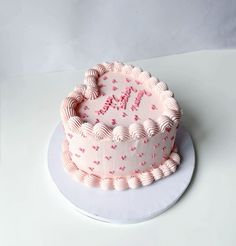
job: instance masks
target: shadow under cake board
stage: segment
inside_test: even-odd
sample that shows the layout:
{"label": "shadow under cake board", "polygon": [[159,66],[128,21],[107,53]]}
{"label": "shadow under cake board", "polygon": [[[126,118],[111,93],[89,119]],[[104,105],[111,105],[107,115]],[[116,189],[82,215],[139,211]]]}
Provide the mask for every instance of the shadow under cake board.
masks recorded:
{"label": "shadow under cake board", "polygon": [[191,180],[193,174],[195,163],[195,153],[193,143],[190,135],[186,129],[181,126],[179,128],[176,139],[176,144],[181,157],[181,163],[176,172],[168,177],[152,183],[151,185],[132,190],[119,191],[113,190],[105,191],[100,188],[93,188],[87,187],[83,184],[75,181],[64,169],[61,156],[62,152],[61,146],[65,136],[61,122],[55,129],[49,143],[48,152],[48,169],[52,179],[63,196],[76,207],[79,212],[92,218],[102,221],[111,223],[122,224],[136,223],[148,220],[162,213],[175,204],[187,188]]}

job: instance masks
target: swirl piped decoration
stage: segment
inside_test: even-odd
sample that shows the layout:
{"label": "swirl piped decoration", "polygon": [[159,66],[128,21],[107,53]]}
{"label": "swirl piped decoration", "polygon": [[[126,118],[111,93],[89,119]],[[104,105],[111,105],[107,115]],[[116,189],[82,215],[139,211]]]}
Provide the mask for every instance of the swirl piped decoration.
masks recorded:
{"label": "swirl piped decoration", "polygon": [[[105,62],[103,64],[99,64],[90,69],[85,72],[84,84],[77,86],[63,101],[61,105],[61,117],[65,128],[69,126],[69,129],[77,134],[77,133],[84,137],[92,135],[97,139],[109,138],[116,142],[120,142],[148,137],[150,138],[160,132],[164,132],[180,122],[182,113],[172,91],[168,90],[168,86],[162,81],[153,76],[149,72],[141,70],[141,68],[115,61],[111,63]],[[103,123],[97,124],[92,124],[88,122],[83,122],[82,119],[74,117],[79,117],[79,113],[77,111],[79,104],[85,100],[95,100],[99,95],[99,89],[97,83],[100,76],[101,76],[110,71],[131,75],[137,80],[147,84],[150,89],[160,98],[164,106],[164,112],[156,119],[149,119],[142,123],[133,123],[128,127],[119,126],[109,127]]]}
{"label": "swirl piped decoration", "polygon": [[121,177],[107,178],[102,178],[93,174],[88,173],[83,170],[79,169],[72,161],[67,140],[65,140],[63,144],[63,161],[65,170],[73,176],[76,181],[81,182],[90,187],[100,187],[105,190],[110,190],[114,189],[120,191],[130,188],[131,189],[135,189],[141,186],[145,186],[149,185],[154,182],[166,177],[175,172],[177,168],[180,164],[180,157],[176,149],[177,148],[173,149],[168,159],[167,159],[158,167],[142,172],[128,176]]}

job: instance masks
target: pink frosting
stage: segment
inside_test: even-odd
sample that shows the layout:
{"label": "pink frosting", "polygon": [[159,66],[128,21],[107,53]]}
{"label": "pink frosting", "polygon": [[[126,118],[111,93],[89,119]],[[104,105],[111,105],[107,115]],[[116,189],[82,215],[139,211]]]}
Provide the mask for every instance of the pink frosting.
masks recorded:
{"label": "pink frosting", "polygon": [[121,191],[130,188],[135,189],[142,185],[144,186],[149,185],[154,181],[160,180],[160,179],[168,176],[176,171],[176,169],[180,162],[180,157],[178,153],[174,152],[170,153],[170,158],[166,159],[159,167],[153,168],[144,172],[138,173],[135,175],[124,177],[104,178],[91,174],[89,174],[84,171],[80,169],[75,165],[71,159],[70,154],[68,147],[68,143],[65,139],[63,146],[64,151],[63,152],[63,159],[64,165],[67,171],[72,174],[76,181],[82,182],[86,185],[90,187],[96,187],[100,186],[101,188],[106,190],[111,189],[115,189]]}

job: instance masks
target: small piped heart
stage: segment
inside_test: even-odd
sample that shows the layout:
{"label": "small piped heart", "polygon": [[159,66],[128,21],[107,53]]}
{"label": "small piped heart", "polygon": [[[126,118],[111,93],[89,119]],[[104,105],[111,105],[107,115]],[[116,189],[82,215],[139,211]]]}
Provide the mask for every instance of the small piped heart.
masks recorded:
{"label": "small piped heart", "polygon": [[126,155],[122,155],[121,158],[123,160],[124,160],[128,157]]}
{"label": "small piped heart", "polygon": [[166,128],[166,131],[169,132],[171,131],[171,128]]}
{"label": "small piped heart", "polygon": [[115,86],[112,86],[112,90],[115,91],[119,88]]}
{"label": "small piped heart", "polygon": [[79,152],[80,150],[83,154],[85,151],[85,149],[83,148],[79,148]]}
{"label": "small piped heart", "polygon": [[92,148],[96,151],[100,150],[99,149],[99,146],[97,146],[93,145]]}
{"label": "small piped heart", "polygon": [[119,167],[120,170],[123,171],[125,170],[125,166],[123,166]]}
{"label": "small piped heart", "polygon": [[93,161],[94,164],[99,165],[100,163],[100,161]]}
{"label": "small piped heart", "polygon": [[111,146],[112,149],[116,149],[117,145],[114,144],[112,145]]}
{"label": "small piped heart", "polygon": [[139,164],[142,166],[144,166],[146,163],[146,161],[143,161]]}

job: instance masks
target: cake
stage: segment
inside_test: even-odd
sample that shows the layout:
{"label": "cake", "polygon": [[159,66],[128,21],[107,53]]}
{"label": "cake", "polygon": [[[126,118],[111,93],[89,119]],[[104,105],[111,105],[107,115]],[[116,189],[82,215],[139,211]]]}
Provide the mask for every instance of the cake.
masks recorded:
{"label": "cake", "polygon": [[124,190],[129,188],[134,189],[142,186],[146,186],[175,172],[181,161],[175,144],[176,134],[182,112],[174,96],[165,83],[140,68],[119,62],[106,63],[95,66],[85,72],[84,82],[76,88],[63,100],[60,111],[65,134],[62,151],[64,167],[72,176],[76,180],[88,186],[106,189]]}

